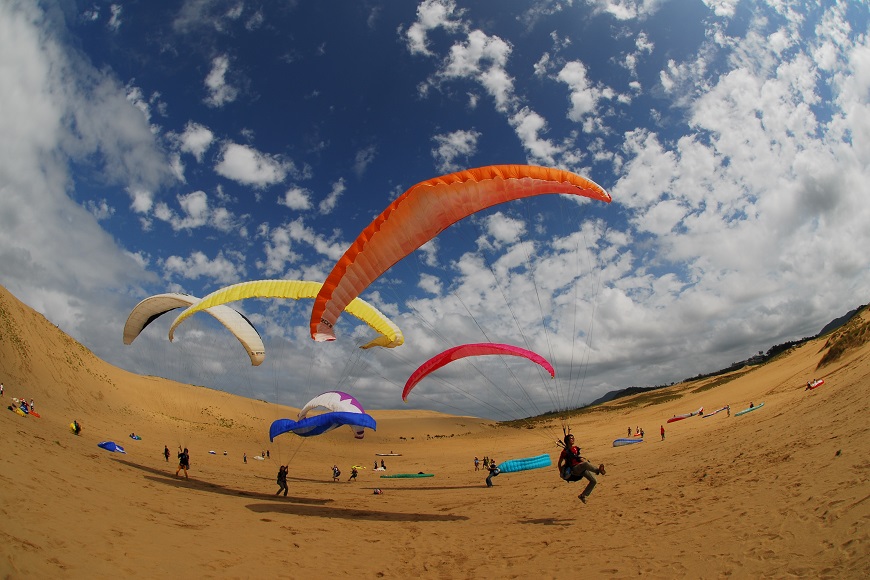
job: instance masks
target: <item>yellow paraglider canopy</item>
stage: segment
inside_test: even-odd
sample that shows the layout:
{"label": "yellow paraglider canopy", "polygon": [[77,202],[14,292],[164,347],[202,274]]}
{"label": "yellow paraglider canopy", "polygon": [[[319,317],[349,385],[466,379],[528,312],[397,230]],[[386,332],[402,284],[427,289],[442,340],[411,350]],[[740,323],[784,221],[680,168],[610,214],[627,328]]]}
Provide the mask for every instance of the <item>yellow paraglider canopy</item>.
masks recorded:
{"label": "yellow paraglider canopy", "polygon": [[[169,331],[169,339],[173,339],[175,330],[184,320],[197,312],[235,301],[252,298],[314,299],[323,287],[320,282],[292,280],[261,280],[238,283],[218,290],[204,297],[181,312],[172,324]],[[376,346],[391,348],[404,344],[404,336],[398,326],[372,305],[359,298],[354,298],[344,310],[367,324],[381,335],[360,348],[366,349]]]}

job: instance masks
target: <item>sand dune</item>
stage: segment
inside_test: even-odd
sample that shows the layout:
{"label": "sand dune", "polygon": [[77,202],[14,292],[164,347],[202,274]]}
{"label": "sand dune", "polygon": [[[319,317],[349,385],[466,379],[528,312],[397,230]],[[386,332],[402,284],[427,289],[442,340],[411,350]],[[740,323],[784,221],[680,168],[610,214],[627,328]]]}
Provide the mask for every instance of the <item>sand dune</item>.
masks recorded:
{"label": "sand dune", "polygon": [[[12,396],[35,399],[41,419],[0,413],[0,487],[3,497],[0,525],[0,573],[7,578],[80,577],[406,577],[410,575],[445,578],[590,576],[595,577],[815,577],[864,578],[870,576],[870,459],[867,422],[870,387],[870,345],[858,344],[820,371],[815,367],[827,351],[824,340],[813,341],[759,368],[615,401],[568,419],[585,455],[608,466],[586,506],[576,500],[581,484],[561,482],[555,468],[500,475],[489,490],[471,462],[475,455],[505,459],[549,452],[555,461],[559,422],[528,428],[505,427],[486,420],[427,412],[374,411],[379,429],[358,442],[341,429],[312,439],[287,438],[270,445],[266,433],[273,418],[295,416],[295,409],[125,372],[106,363],[0,288],[0,379],[5,384],[4,409]],[[674,415],[731,404],[732,413],[752,403],[765,402],[764,408],[741,417],[694,417],[667,425],[663,442],[658,427]],[[180,439],[192,449],[190,480],[174,477],[176,464],[161,457],[164,443],[173,448]],[[387,473],[435,473],[427,479],[381,479],[372,469],[376,453],[390,453]],[[613,448],[611,442],[639,424],[647,431],[644,444]],[[278,461],[290,462],[289,497],[274,497]],[[127,455],[105,453],[95,444],[109,438],[127,447]],[[366,465],[357,482],[346,482],[352,464]],[[824,387],[805,392],[807,379],[825,377]],[[336,462],[342,469],[342,482],[333,484],[329,467]],[[67,427],[74,417],[85,427],[78,438]],[[252,458],[267,448],[272,458],[260,462]]]}

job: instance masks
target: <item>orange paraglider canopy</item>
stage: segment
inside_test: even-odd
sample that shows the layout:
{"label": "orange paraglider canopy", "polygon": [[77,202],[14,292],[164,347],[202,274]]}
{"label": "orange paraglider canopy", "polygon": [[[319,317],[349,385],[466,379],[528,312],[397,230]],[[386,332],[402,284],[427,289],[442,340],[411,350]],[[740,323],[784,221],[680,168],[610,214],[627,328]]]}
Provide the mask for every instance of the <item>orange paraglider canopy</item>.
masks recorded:
{"label": "orange paraglider canopy", "polygon": [[346,306],[377,278],[395,264],[451,225],[476,212],[509,201],[545,194],[569,194],[610,202],[611,196],[595,182],[568,171],[529,165],[493,165],[444,175],[414,185],[392,203],[363,230],[330,272],[315,300],[310,324],[312,338],[317,341],[336,340],[333,327]]}

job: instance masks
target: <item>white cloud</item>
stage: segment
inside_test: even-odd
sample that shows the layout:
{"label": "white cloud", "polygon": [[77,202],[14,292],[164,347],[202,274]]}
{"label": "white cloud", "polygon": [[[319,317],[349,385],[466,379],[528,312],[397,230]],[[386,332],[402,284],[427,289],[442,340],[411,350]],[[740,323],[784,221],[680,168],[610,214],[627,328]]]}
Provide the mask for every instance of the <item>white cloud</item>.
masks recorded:
{"label": "white cloud", "polygon": [[[664,4],[667,0],[588,0],[596,13],[605,13],[610,15],[617,19],[622,21],[645,18],[655,13],[660,6]],[[724,4],[733,0],[714,0]]]}
{"label": "white cloud", "polygon": [[556,156],[561,152],[560,147],[549,140],[541,137],[541,133],[546,132],[546,121],[540,114],[523,107],[510,121],[524,147],[534,161],[546,165],[554,165]]}
{"label": "white cloud", "polygon": [[221,252],[213,259],[209,259],[203,252],[195,251],[186,258],[174,255],[167,257],[162,263],[164,275],[167,279],[177,278],[187,280],[196,280],[202,278],[206,278],[223,285],[231,284],[238,281],[245,271],[243,266],[236,264],[230,260]]}
{"label": "white cloud", "polygon": [[514,94],[514,81],[505,68],[512,49],[509,43],[496,36],[490,36],[479,30],[473,30],[468,35],[465,42],[453,44],[450,53],[438,74],[443,79],[468,78],[478,81],[493,98],[499,112],[506,112],[513,106]]}
{"label": "white cloud", "polygon": [[110,218],[115,214],[115,209],[109,205],[105,199],[102,199],[98,201],[89,200],[85,205],[89,212],[99,221],[105,220]]}
{"label": "white cloud", "polygon": [[[302,252],[295,250],[294,246],[301,245],[312,249],[318,254],[324,257],[329,267],[343,255],[348,245],[346,242],[332,240],[304,224],[301,217],[293,221],[276,228],[261,228],[259,235],[267,239],[264,245],[265,260],[257,260],[257,267],[265,272],[266,276],[282,275],[287,265],[296,263],[303,257]],[[325,279],[325,274],[316,267],[302,270],[306,279]]]}
{"label": "white cloud", "polygon": [[599,101],[612,99],[616,96],[614,91],[607,87],[596,86],[588,80],[586,66],[580,61],[571,61],[566,64],[557,75],[558,79],[568,85],[571,90],[570,100],[571,106],[567,117],[574,122],[581,122],[592,116],[599,116]]}
{"label": "white cloud", "polygon": [[263,153],[249,146],[233,143],[228,143],[223,146],[215,171],[222,176],[242,184],[262,187],[279,183],[284,180],[291,165],[278,157]]}
{"label": "white cloud", "polygon": [[377,147],[373,144],[358,151],[355,156],[354,167],[354,173],[358,178],[362,178],[367,168],[375,159],[377,151]]}
{"label": "white cloud", "polygon": [[421,274],[417,286],[427,292],[436,296],[441,296],[443,289],[443,283],[438,277],[428,274]]}
{"label": "white cloud", "polygon": [[303,211],[311,209],[312,205],[310,199],[310,192],[304,188],[296,187],[290,187],[282,197],[278,199],[278,204],[287,207],[292,210]]}
{"label": "white cloud", "polygon": [[331,213],[335,208],[339,200],[345,191],[346,189],[344,179],[340,179],[334,183],[330,192],[320,203],[318,207],[320,213],[325,215]]}
{"label": "white cloud", "polygon": [[[82,195],[77,202],[69,197],[71,163],[89,164],[106,184],[145,188],[157,186],[170,176],[167,165],[141,112],[128,102],[124,85],[104,71],[95,69],[73,48],[60,43],[67,33],[57,28],[63,21],[50,19],[37,3],[25,1],[0,2],[0,132],[0,283],[74,337],[98,336],[97,325],[90,313],[99,307],[108,309],[107,318],[129,287],[155,280],[97,222],[110,217],[117,199]],[[90,339],[89,346],[101,343]]]}
{"label": "white cloud", "polygon": [[[459,170],[462,165],[468,165],[466,161],[477,153],[477,142],[481,134],[474,130],[459,130],[446,134],[436,135],[432,138],[438,146],[432,150],[432,155],[440,172],[446,173]],[[461,159],[466,162],[462,164],[457,163],[457,158]]]}
{"label": "white cloud", "polygon": [[429,31],[442,28],[448,31],[454,31],[462,28],[462,22],[453,18],[461,18],[463,11],[457,10],[455,0],[423,0],[417,8],[417,19],[404,34],[408,50],[413,54],[431,55],[428,45],[428,36]]}
{"label": "white cloud", "polygon": [[184,132],[178,137],[179,149],[183,152],[190,153],[196,158],[197,162],[201,162],[205,153],[214,141],[214,135],[212,131],[206,127],[200,124],[192,122],[188,122],[185,126]]}
{"label": "white cloud", "polygon": [[179,217],[166,203],[161,202],[156,205],[154,212],[154,217],[170,224],[174,231],[194,229],[209,226],[223,232],[236,231],[240,227],[236,219],[231,212],[225,208],[211,208],[209,202],[207,194],[202,191],[196,191],[189,194],[176,196],[182,213]]}
{"label": "white cloud", "polygon": [[107,24],[107,27],[114,31],[118,31],[121,25],[122,6],[118,4],[111,4],[110,7],[111,16]]}
{"label": "white cloud", "polygon": [[264,234],[268,238],[264,245],[265,260],[257,261],[257,267],[264,272],[265,276],[276,276],[283,277],[286,264],[294,264],[301,259],[301,255],[292,249],[293,240],[287,227],[278,227],[268,231]]}
{"label": "white cloud", "polygon": [[541,57],[535,64],[533,68],[536,76],[541,77],[546,76],[549,72],[552,66],[549,53],[544,53]]}
{"label": "white cloud", "polygon": [[497,242],[501,244],[518,242],[526,233],[526,224],[522,221],[508,216],[500,212],[486,217],[484,221],[486,233],[490,236]]}
{"label": "white cloud", "polygon": [[218,108],[223,106],[228,103],[235,101],[238,95],[238,90],[227,82],[226,76],[229,70],[230,61],[228,55],[220,55],[213,58],[212,63],[212,67],[204,82],[208,93],[204,102],[211,107]]}

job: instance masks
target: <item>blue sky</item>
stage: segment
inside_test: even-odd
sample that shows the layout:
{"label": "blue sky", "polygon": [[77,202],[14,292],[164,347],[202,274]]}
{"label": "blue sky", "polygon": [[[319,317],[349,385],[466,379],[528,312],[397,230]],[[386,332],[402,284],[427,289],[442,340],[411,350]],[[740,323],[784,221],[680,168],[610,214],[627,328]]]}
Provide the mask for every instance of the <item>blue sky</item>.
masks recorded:
{"label": "blue sky", "polygon": [[[409,406],[508,419],[586,402],[614,388],[667,383],[725,366],[775,344],[809,335],[868,298],[870,230],[870,57],[868,11],[863,3],[609,0],[522,2],[260,2],[203,0],[175,2],[42,2],[2,0],[0,9],[0,283],[105,360],[122,367],[300,407],[317,393],[342,387],[371,409],[401,407],[401,387],[420,362],[453,345],[491,340],[531,347],[555,364],[557,381],[544,381],[531,365],[501,360],[455,363],[415,389]],[[614,197],[609,206],[547,196],[500,206],[462,221],[392,269],[362,294],[403,328],[407,343],[396,349],[358,350],[370,331],[347,315],[339,320],[336,343],[316,344],[307,335],[311,302],[248,301],[234,304],[250,318],[266,340],[267,361],[255,369],[229,334],[199,314],[181,327],[173,344],[165,336],[172,316],[153,324],[129,347],[120,337],[128,313],[143,297],[173,290],[202,296],[230,283],[267,278],[323,280],[352,240],[385,206],[417,182],[459,169],[504,163],[528,163],[572,170],[603,185]]]}

